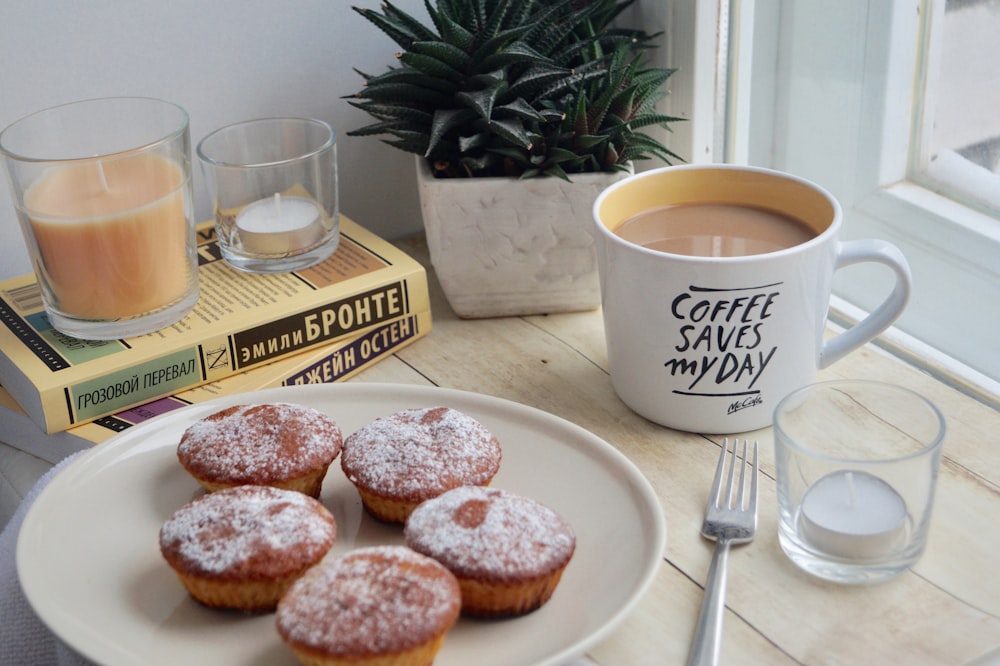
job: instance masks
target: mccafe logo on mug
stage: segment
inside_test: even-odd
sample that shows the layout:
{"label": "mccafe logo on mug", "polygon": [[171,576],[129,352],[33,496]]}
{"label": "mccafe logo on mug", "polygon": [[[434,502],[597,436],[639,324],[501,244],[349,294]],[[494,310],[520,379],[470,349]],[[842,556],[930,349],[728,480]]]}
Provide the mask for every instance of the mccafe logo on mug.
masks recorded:
{"label": "mccafe logo on mug", "polygon": [[[678,429],[709,433],[736,433],[770,425],[774,407],[786,394],[813,381],[817,369],[828,365],[880,333],[900,315],[909,296],[910,278],[906,261],[894,246],[877,240],[841,242],[837,238],[843,215],[837,201],[820,187],[801,179],[769,170],[731,166],[679,166],[644,172],[611,186],[600,195],[594,205],[605,327],[612,384],[620,398],[639,414],[655,422]],[[833,272],[842,266],[862,262],[880,262],[893,270],[897,279],[893,291],[873,313],[851,329],[825,342],[823,337]]]}

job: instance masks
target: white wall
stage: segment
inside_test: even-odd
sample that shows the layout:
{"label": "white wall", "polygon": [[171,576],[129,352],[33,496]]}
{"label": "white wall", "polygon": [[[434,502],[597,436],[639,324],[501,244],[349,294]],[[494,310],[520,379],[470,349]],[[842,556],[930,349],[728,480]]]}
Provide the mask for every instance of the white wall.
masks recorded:
{"label": "white wall", "polygon": [[[75,100],[107,96],[153,96],[184,106],[191,118],[192,149],[205,134],[230,122],[270,115],[300,115],[323,119],[337,130],[342,212],[380,235],[393,239],[420,230],[419,209],[411,156],[381,143],[378,139],[346,137],[346,132],[369,122],[367,116],[349,106],[341,97],[357,91],[362,80],[351,68],[377,73],[390,64],[396,45],[353,10],[347,0],[106,0],[1,0],[0,5],[0,128],[43,108]],[[0,280],[31,272],[4,175],[0,178]],[[212,216],[197,158],[193,155],[196,209],[201,220]],[[396,5],[423,17],[422,0],[396,0]],[[354,0],[358,5],[377,8],[376,0]]]}
{"label": "white wall", "polygon": [[[372,121],[341,98],[359,90],[362,80],[352,68],[377,74],[393,63],[398,46],[350,8],[351,4],[377,9],[379,0],[31,0],[0,0],[0,129],[26,115],[57,104],[103,96],[147,96],[163,98],[185,107],[191,118],[192,149],[210,131],[230,123],[261,116],[298,115],[324,119],[337,130],[342,212],[382,236],[392,240],[421,230],[412,155],[387,146],[374,137],[346,137],[346,132]],[[624,19],[627,24],[673,35],[656,55],[657,65],[680,67],[670,82],[671,94],[663,104],[664,112],[694,121],[695,114],[707,122],[678,123],[671,134],[660,134],[674,151],[692,161],[710,160],[714,32],[693,34],[694,12],[715,6],[710,0],[699,0],[697,4],[641,0]],[[31,269],[5,181],[0,187],[0,279],[28,273]],[[212,214],[196,157],[192,154],[198,219],[208,219]],[[395,0],[395,5],[422,19],[426,16],[422,0]]]}

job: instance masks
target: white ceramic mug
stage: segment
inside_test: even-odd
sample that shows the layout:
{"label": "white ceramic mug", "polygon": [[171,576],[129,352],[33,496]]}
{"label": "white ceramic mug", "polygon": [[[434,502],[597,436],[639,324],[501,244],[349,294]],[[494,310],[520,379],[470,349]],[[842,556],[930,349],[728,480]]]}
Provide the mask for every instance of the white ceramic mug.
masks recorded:
{"label": "white ceramic mug", "polygon": [[[599,195],[594,206],[604,320],[611,377],[615,391],[630,408],[650,421],[681,430],[708,433],[738,433],[771,425],[774,407],[789,393],[813,381],[817,372],[875,337],[900,316],[908,300],[911,286],[909,266],[899,249],[880,240],[838,241],[843,210],[831,194],[807,180],[767,169],[726,165],[686,165],[645,171],[611,186]],[[803,222],[817,234],[808,241],[782,250],[746,256],[704,257],[659,252],[628,241],[613,233],[625,220],[653,208],[686,203],[720,203],[768,209]],[[833,273],[839,268],[862,262],[877,262],[889,267],[896,274],[893,290],[870,315],[843,333],[823,341]]]}

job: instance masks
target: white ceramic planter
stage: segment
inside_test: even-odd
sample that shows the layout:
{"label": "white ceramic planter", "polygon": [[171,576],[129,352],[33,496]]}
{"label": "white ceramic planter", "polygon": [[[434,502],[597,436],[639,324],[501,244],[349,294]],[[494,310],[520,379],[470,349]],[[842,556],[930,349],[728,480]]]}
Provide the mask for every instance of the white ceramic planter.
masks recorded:
{"label": "white ceramic planter", "polygon": [[462,318],[476,318],[576,311],[597,308],[601,301],[596,254],[590,228],[593,201],[605,187],[629,174],[622,172],[572,175],[572,184],[558,178],[510,179],[503,178],[435,179],[424,158],[416,158],[420,200],[431,261],[451,307]]}

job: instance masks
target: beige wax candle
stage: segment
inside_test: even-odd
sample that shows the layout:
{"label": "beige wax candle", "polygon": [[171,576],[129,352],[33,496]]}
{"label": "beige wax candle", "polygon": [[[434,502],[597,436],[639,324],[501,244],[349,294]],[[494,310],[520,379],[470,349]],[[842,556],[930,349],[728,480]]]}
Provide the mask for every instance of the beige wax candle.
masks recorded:
{"label": "beige wax candle", "polygon": [[183,173],[178,164],[153,153],[53,168],[42,175],[25,193],[25,208],[37,242],[43,270],[60,311],[69,316],[87,319],[115,319],[139,315],[169,304],[183,296],[191,278],[186,249],[187,223],[183,192]]}

